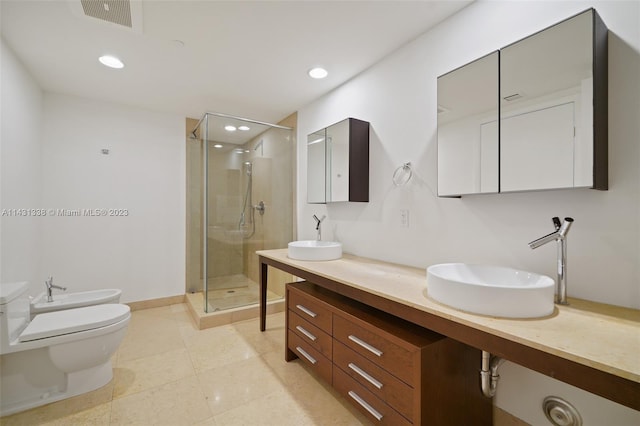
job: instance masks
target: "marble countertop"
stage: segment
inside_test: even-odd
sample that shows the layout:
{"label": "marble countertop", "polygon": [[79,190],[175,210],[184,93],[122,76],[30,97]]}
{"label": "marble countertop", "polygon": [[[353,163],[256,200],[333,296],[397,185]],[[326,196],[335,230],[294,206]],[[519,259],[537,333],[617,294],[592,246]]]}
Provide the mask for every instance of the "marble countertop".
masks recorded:
{"label": "marble countertop", "polygon": [[426,270],[364,258],[346,254],[339,260],[320,262],[294,260],[287,257],[287,249],[257,251],[259,255],[326,278],[473,328],[636,382],[640,382],[640,311],[632,309],[569,298],[570,305],[564,306],[557,305],[553,315],[539,319],[510,319],[490,317],[467,313],[441,304],[427,297],[427,287]]}

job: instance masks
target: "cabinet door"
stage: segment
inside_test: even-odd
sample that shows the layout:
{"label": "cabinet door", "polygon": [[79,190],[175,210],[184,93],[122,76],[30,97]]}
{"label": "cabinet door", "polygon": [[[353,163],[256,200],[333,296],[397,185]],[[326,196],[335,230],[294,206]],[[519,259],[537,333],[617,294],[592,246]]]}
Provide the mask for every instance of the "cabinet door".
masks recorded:
{"label": "cabinet door", "polygon": [[412,424],[405,418],[383,401],[374,395],[338,368],[334,368],[333,373],[333,385],[340,394],[362,412],[375,424],[394,426],[408,426]]}
{"label": "cabinet door", "polygon": [[333,365],[331,360],[327,358],[301,338],[291,330],[288,330],[288,349],[294,353],[317,374],[328,383],[332,384],[333,377],[332,375]]}
{"label": "cabinet door", "polygon": [[414,372],[420,367],[414,364],[414,353],[406,349],[395,344],[379,334],[378,330],[372,327],[365,328],[355,324],[337,315],[334,315],[334,326],[333,335],[335,339],[365,358],[380,366],[407,384],[412,385],[415,379]]}
{"label": "cabinet door", "polygon": [[396,410],[409,420],[413,419],[414,413],[413,407],[414,399],[414,389],[380,367],[338,342],[334,342],[333,362],[335,367],[339,368],[362,386]]}

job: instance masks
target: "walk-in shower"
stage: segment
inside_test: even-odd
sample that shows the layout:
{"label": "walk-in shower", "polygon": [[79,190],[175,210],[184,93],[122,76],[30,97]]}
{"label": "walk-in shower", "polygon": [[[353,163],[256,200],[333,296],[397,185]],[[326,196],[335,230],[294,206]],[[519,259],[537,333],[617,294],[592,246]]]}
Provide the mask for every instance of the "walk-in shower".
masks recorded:
{"label": "walk-in shower", "polygon": [[[187,293],[202,292],[205,312],[220,311],[258,303],[259,274],[256,250],[286,247],[293,235],[293,133],[291,128],[223,114],[206,113],[195,128],[188,142],[187,157]],[[268,296],[271,300],[283,297],[276,287]]]}

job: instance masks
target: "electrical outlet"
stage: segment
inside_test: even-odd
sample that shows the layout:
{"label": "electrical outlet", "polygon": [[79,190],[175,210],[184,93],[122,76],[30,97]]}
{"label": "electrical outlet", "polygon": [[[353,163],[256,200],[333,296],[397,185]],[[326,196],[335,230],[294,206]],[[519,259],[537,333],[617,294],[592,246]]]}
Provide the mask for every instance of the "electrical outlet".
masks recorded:
{"label": "electrical outlet", "polygon": [[405,228],[409,228],[409,222],[410,224],[409,217],[409,210],[407,209],[401,209],[400,212],[400,227]]}

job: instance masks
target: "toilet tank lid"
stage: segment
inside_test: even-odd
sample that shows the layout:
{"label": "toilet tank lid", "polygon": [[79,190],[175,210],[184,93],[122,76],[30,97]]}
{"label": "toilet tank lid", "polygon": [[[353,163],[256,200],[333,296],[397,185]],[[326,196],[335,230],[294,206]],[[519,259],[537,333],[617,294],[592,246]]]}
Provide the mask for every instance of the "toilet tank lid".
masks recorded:
{"label": "toilet tank lid", "polygon": [[4,283],[0,283],[0,305],[6,304],[12,301],[17,297],[24,293],[28,290],[28,282],[24,281],[22,282]]}
{"label": "toilet tank lid", "polygon": [[121,321],[130,316],[130,309],[128,305],[120,304],[103,304],[98,305],[71,309],[40,314],[36,315],[34,318],[20,335],[19,340],[23,342],[90,330],[107,326]]}

